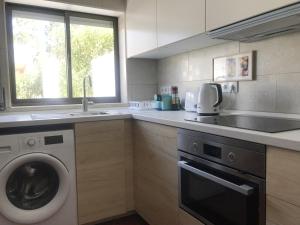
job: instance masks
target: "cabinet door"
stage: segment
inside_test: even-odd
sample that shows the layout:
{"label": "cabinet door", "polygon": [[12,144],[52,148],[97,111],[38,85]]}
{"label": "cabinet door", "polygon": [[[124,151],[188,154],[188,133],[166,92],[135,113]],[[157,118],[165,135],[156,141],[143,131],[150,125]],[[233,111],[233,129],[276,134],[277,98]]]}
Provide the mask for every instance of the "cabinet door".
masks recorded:
{"label": "cabinet door", "polygon": [[182,210],[181,209],[179,213],[180,225],[205,225],[202,223],[198,220],[193,217],[184,211]]}
{"label": "cabinet door", "polygon": [[134,123],[134,163],[135,201],[136,211],[151,225],[179,225],[178,204],[178,193],[177,150],[176,145],[177,129],[171,127],[139,121]]}
{"label": "cabinet door", "polygon": [[300,167],[300,152],[268,146],[267,151],[267,219],[269,222],[269,224],[280,225],[300,225],[300,173],[299,175]]}
{"label": "cabinet door", "polygon": [[178,0],[157,0],[157,25],[158,45],[159,47],[199,34],[205,32],[205,0],[184,0],[186,1]]}
{"label": "cabinet door", "polygon": [[130,57],[134,56],[153,49],[157,48],[156,22],[156,0],[127,0],[126,19],[127,46],[127,56]]}
{"label": "cabinet door", "polygon": [[121,120],[111,121],[91,122],[79,123],[75,125],[76,147],[77,186],[78,198],[78,208],[79,224],[86,224],[118,215],[123,214],[132,209],[132,200],[131,198],[132,192],[130,175],[132,175],[130,168],[130,151],[126,151],[130,146],[130,141],[128,141],[128,135],[131,131],[126,131],[127,126],[125,121]]}
{"label": "cabinet door", "polygon": [[300,208],[292,204],[269,195],[267,195],[267,225],[299,225],[300,223]]}
{"label": "cabinet door", "polygon": [[298,0],[250,0],[252,1],[246,0],[228,0],[224,1],[216,0],[206,0],[206,30],[208,31],[230,24],[253,16],[269,11],[294,3],[300,1]]}

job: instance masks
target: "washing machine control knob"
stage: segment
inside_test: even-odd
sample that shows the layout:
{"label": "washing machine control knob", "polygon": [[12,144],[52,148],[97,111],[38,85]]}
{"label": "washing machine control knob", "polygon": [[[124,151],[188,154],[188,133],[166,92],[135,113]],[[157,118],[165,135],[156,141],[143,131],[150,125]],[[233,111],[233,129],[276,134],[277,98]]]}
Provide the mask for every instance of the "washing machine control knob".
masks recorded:
{"label": "washing machine control knob", "polygon": [[31,138],[27,140],[27,145],[30,147],[32,147],[36,145],[36,140],[32,138]]}

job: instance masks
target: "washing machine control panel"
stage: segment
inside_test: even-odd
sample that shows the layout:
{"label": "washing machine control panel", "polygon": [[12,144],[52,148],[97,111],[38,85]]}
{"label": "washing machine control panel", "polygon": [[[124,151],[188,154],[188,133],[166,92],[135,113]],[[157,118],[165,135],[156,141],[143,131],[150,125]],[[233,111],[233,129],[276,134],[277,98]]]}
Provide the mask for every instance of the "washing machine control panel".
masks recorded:
{"label": "washing machine control panel", "polygon": [[28,139],[26,144],[30,147],[34,147],[36,144],[36,139],[34,138],[30,138]]}
{"label": "washing machine control panel", "polygon": [[22,138],[22,144],[23,148],[30,150],[31,149],[37,149],[43,147],[45,147],[51,145],[64,144],[64,140],[63,135],[51,135],[47,136],[27,136]]}
{"label": "washing machine control panel", "polygon": [[35,149],[41,147],[43,143],[41,138],[40,137],[36,137],[37,136],[33,137],[25,137],[22,142],[23,142],[23,148],[28,149]]}

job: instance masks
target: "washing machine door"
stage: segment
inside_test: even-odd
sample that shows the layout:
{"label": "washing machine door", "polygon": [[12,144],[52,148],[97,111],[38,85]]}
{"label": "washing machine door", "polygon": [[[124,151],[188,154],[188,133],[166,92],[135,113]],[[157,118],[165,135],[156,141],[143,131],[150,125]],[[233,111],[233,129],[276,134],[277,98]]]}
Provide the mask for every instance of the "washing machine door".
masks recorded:
{"label": "washing machine door", "polygon": [[33,153],[21,156],[13,160],[4,167],[0,172],[0,213],[9,220],[18,224],[33,224],[41,222],[48,219],[56,213],[64,204],[69,193],[70,185],[70,177],[67,169],[61,161],[47,154],[39,153]]}

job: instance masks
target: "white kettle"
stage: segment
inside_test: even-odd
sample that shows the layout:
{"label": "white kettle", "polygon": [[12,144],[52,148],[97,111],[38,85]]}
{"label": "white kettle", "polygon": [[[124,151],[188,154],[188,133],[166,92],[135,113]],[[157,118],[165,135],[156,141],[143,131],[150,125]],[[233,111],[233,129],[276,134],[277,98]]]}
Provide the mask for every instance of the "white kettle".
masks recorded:
{"label": "white kettle", "polygon": [[207,116],[218,115],[220,112],[220,103],[221,105],[223,99],[222,96],[222,89],[220,84],[214,83],[205,83],[200,86],[199,95],[198,93],[197,110],[197,114],[201,116]]}

